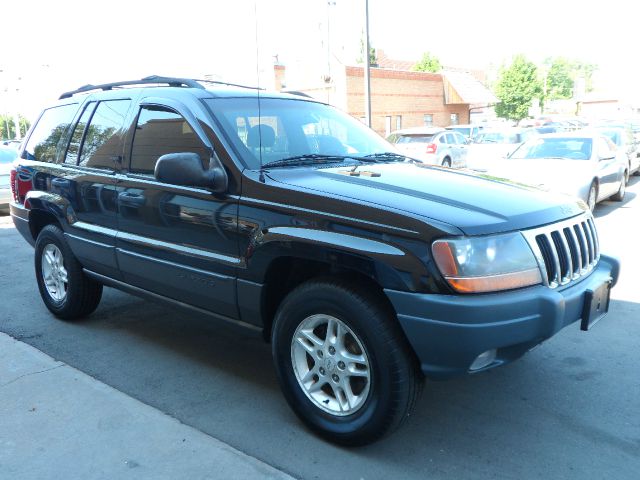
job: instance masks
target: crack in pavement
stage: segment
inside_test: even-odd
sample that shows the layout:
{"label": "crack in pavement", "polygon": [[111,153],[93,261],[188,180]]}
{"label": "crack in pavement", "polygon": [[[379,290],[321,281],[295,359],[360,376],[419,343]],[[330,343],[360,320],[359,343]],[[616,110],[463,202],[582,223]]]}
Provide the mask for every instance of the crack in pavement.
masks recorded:
{"label": "crack in pavement", "polygon": [[66,364],[62,363],[60,364],[50,368],[39,371],[27,373],[19,376],[13,379],[8,382],[1,385],[0,384],[0,388],[6,387],[7,386],[23,378],[30,376],[48,372],[56,369],[62,367],[66,366]]}

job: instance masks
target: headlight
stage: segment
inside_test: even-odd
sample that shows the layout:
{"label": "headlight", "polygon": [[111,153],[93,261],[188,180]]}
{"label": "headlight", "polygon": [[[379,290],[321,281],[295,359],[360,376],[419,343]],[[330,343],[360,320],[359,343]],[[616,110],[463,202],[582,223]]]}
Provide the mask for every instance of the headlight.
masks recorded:
{"label": "headlight", "polygon": [[538,284],[542,282],[541,273],[533,253],[523,236],[519,233],[506,234],[480,237],[469,237],[438,240],[433,243],[432,250],[435,261],[440,271],[449,284],[457,291],[463,293],[479,293],[511,289]]}

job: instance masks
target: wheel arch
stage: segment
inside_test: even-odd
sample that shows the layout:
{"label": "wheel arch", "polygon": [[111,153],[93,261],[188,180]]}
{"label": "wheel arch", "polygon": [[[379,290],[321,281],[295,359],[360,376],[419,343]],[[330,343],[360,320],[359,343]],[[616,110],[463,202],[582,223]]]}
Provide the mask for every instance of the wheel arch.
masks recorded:
{"label": "wheel arch", "polygon": [[35,242],[40,232],[46,225],[55,224],[64,230],[64,225],[68,223],[68,216],[73,214],[68,201],[63,197],[59,195],[40,191],[31,191],[27,193],[25,200],[25,205],[29,210],[29,229]]}
{"label": "wheel arch", "polygon": [[[248,263],[255,267],[251,270],[263,272],[261,276],[255,279],[256,283],[261,285],[259,304],[254,306],[254,313],[259,317],[256,323],[262,324],[265,339],[269,340],[274,316],[278,307],[287,294],[299,285],[314,278],[322,277],[342,279],[380,294],[391,310],[395,312],[384,291],[385,287],[396,290],[418,290],[421,286],[421,282],[429,274],[424,264],[413,253],[394,245],[376,240],[327,231],[311,231],[307,229],[295,228],[277,229],[266,234],[264,239],[253,251]],[[239,304],[245,303],[240,299]]]}

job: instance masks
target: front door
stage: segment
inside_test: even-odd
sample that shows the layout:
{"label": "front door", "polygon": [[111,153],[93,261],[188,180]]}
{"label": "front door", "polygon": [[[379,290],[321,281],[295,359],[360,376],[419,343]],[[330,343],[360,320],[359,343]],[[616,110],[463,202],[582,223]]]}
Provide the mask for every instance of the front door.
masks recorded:
{"label": "front door", "polygon": [[125,281],[142,289],[231,318],[238,318],[235,287],[237,270],[240,265],[237,238],[237,199],[223,194],[215,194],[204,188],[173,185],[157,181],[154,177],[155,164],[160,156],[171,153],[193,152],[198,154],[207,168],[212,150],[207,139],[198,133],[197,122],[187,120],[189,114],[167,106],[153,104],[140,106],[133,135],[128,171],[119,177],[117,258]]}

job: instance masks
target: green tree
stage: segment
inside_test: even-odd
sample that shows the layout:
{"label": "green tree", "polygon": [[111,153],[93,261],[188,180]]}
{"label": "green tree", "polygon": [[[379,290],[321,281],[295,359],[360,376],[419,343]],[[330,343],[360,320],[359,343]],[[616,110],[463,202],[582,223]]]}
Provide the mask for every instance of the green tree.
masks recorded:
{"label": "green tree", "polygon": [[548,69],[546,79],[545,100],[568,99],[572,97],[574,84],[574,73],[572,63],[564,58],[560,57],[555,59],[549,59],[545,61],[545,65]]}
{"label": "green tree", "polygon": [[497,116],[507,119],[518,121],[528,116],[529,110],[533,99],[542,97],[543,90],[541,81],[538,77],[537,67],[522,55],[516,55],[508,68],[503,66],[500,70],[498,80],[495,89],[495,94],[500,101],[495,108]]}
{"label": "green tree", "polygon": [[425,52],[422,57],[420,61],[416,63],[413,67],[413,71],[430,72],[436,73],[440,71],[442,67],[440,62],[438,58],[433,55],[429,52]]}
{"label": "green tree", "polygon": [[568,59],[561,57],[555,58],[547,58],[544,62],[544,67],[547,71],[546,80],[545,99],[551,100],[572,98],[574,91],[574,87],[575,83],[578,78],[584,78],[587,92],[593,91],[593,82],[592,78],[593,74],[597,69],[596,65]]}
{"label": "green tree", "polygon": [[[10,114],[2,114],[0,117],[0,137],[3,139],[12,139],[16,138],[15,125],[14,120],[14,116]],[[20,134],[21,139],[25,135],[27,131],[30,126],[30,122],[26,118],[19,114]]]}
{"label": "green tree", "polygon": [[[370,43],[369,56],[370,66],[377,66],[377,53],[375,48]],[[365,45],[364,38],[361,37],[360,42],[361,43],[360,48],[360,55],[357,60],[357,63],[362,64],[364,63],[364,57]],[[363,35],[364,37],[364,32]]]}

